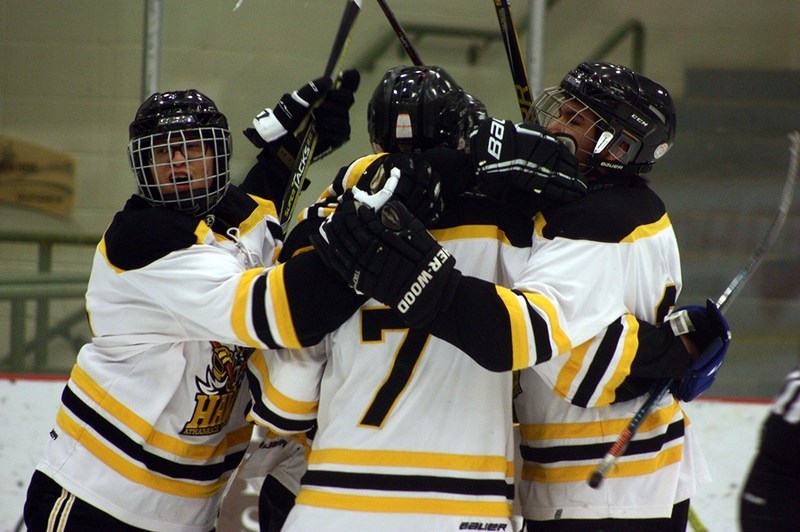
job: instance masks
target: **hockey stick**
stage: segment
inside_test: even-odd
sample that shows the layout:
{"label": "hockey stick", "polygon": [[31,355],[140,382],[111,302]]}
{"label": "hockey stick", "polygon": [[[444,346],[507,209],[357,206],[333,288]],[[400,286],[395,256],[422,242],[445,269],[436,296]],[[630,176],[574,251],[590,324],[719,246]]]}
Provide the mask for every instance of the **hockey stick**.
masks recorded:
{"label": "hockey stick", "polygon": [[389,6],[385,0],[377,0],[384,13],[399,39],[402,45],[412,62],[416,66],[420,66],[424,65],[421,58],[411,43],[407,34]]}
{"label": "hockey stick", "polygon": [[[280,215],[280,224],[284,235],[287,233],[296,205],[300,195],[318,138],[314,120],[312,115],[306,127],[300,147],[292,169],[290,180],[282,200]],[[361,0],[347,0],[330,55],[323,76],[330,78],[335,76],[343,59],[354,23],[361,9]]]}
{"label": "hockey stick", "polygon": [[[784,224],[793,199],[795,186],[798,178],[798,167],[800,163],[800,132],[794,131],[788,135],[790,143],[790,162],[776,215],[766,234],[746,264],[733,279],[715,303],[723,314],[735,297],[743,288],[746,282],[758,267],[768,251],[774,244]],[[654,388],[645,402],[635,414],[625,429],[613,444],[588,480],[589,486],[598,489],[606,475],[624,453],[628,445],[652,407],[667,393],[673,381],[672,379],[667,379]],[[717,337],[709,347],[719,349],[722,341]]]}
{"label": "hockey stick", "polygon": [[525,121],[532,102],[531,88],[523,59],[518,36],[511,13],[509,0],[494,0],[495,7],[513,81],[522,117]]}

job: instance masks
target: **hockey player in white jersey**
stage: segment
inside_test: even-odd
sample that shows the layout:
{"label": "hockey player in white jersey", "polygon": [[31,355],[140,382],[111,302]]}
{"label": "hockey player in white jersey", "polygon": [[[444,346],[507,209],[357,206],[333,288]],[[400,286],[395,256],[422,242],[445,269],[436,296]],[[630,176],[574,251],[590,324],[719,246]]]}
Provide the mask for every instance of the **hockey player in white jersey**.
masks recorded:
{"label": "hockey player in white jersey", "polygon": [[[446,530],[480,526],[487,530],[512,530],[511,507],[514,492],[513,441],[511,418],[511,373],[490,373],[453,347],[423,331],[409,329],[390,309],[372,300],[319,346],[305,351],[301,364],[279,351],[267,352],[261,380],[263,404],[256,403],[253,418],[275,430],[288,432],[317,423],[306,476],[284,530]],[[303,245],[335,207],[341,193],[356,185],[378,188],[389,177],[399,178],[395,191],[419,216],[427,220],[452,251],[474,258],[470,272],[494,282],[510,283],[512,269],[524,263],[529,251],[530,216],[517,216],[499,202],[477,195],[459,193],[460,181],[470,180],[468,160],[462,157],[470,131],[485,114],[481,103],[469,97],[442,68],[432,67],[398,67],[388,71],[374,91],[368,107],[369,133],[378,153],[358,159],[343,169],[317,204],[303,211],[284,251],[290,253]],[[579,194],[584,185],[565,175],[559,185],[553,185],[554,195]],[[438,188],[438,176],[428,160],[448,175]]]}
{"label": "hockey player in white jersey", "polygon": [[263,148],[258,163],[239,187],[230,183],[231,137],[227,120],[210,98],[195,89],[156,93],[142,102],[130,127],[129,156],[139,190],[114,217],[96,250],[85,302],[94,338],[79,351],[43,456],[33,475],[23,512],[30,531],[134,530],[207,532],[214,528],[224,490],[250,441],[252,426],[245,418],[247,401],[246,363],[253,352],[263,349],[312,345],[351,314],[362,301],[311,253],[275,267],[283,241],[276,210],[290,171],[276,151],[299,144],[293,133],[316,103],[320,151],[336,148],[350,137],[348,111],[358,84],[357,72],[350,72],[337,89],[330,80],[322,77],[283,97],[275,109],[259,114],[262,129],[249,133]]}
{"label": "hockey player in white jersey", "polygon": [[[537,233],[528,269],[517,281],[516,288],[557,300],[580,303],[579,307],[564,306],[564,326],[574,321],[570,314],[606,315],[623,310],[651,323],[662,323],[679,296],[682,282],[677,242],[664,204],[642,178],[672,146],[675,136],[675,109],[670,95],[661,85],[622,66],[605,63],[582,63],[564,77],[559,86],[544,90],[530,111],[529,120],[574,144],[591,192],[582,200],[557,210],[545,209],[537,219]],[[634,370],[640,359],[630,359],[630,348],[644,339],[636,324],[622,319],[601,338],[584,343],[585,337],[570,331],[572,348],[569,354],[520,373],[521,394],[514,400],[521,427],[523,467],[519,494],[526,522],[531,530],[685,530],[690,499],[699,483],[709,479],[704,460],[677,399],[692,400],[715,376],[700,372],[658,402],[600,487],[587,485],[588,477],[646,399],[617,382],[622,374]],[[716,335],[722,340],[722,348],[706,355],[723,358],[729,342],[727,325],[714,305],[690,308],[694,318],[707,320],[708,330],[690,335],[704,349]],[[590,364],[585,364],[585,351],[596,345],[601,354]],[[558,275],[549,266],[560,263]],[[684,368],[691,374],[698,368]]]}
{"label": "hockey player in white jersey", "polygon": [[[515,296],[493,284],[509,286],[527,264],[534,227],[532,216],[539,208],[581,196],[568,151],[552,136],[510,126],[505,142],[519,135],[517,151],[502,168],[476,173],[464,151],[438,150],[440,145],[463,149],[467,144],[461,123],[475,103],[439,68],[407,67],[388,72],[373,95],[369,111],[371,139],[394,154],[367,156],[346,167],[316,207],[306,210],[296,231],[308,231],[306,222],[324,219],[336,205],[338,196],[356,184],[366,189],[399,177],[396,194],[430,225],[431,233],[443,243],[444,250],[430,243],[427,256],[414,248],[424,237],[404,231],[400,252],[384,246],[395,244],[378,218],[346,198],[327,228],[338,233],[335,244],[325,244],[342,264],[334,265],[356,289],[393,303],[400,313],[371,301],[320,346],[306,352],[302,366],[277,356],[266,362],[259,383],[264,400],[255,415],[274,430],[292,431],[302,424],[320,423],[296,505],[287,522],[288,530],[366,528],[391,530],[472,528],[510,530],[513,492],[512,381],[510,372],[564,350],[561,330],[550,331],[544,320],[526,322],[519,311],[514,316],[519,332],[508,334],[508,314],[501,318],[475,311],[468,323],[447,322],[451,335],[424,328],[449,303],[453,287],[436,282],[420,287],[431,278],[408,277],[416,261],[441,265],[436,277],[452,271],[451,256],[459,258],[459,276],[448,275],[447,285],[487,286],[511,303]],[[643,338],[649,331],[651,358],[643,357],[637,371],[668,365],[665,353],[674,355],[685,369],[688,354],[670,332],[640,323]],[[429,164],[446,177],[442,181],[444,212],[436,211],[438,198],[427,196],[408,182],[426,183],[432,180]],[[475,185],[494,194],[458,193],[458,186]],[[438,116],[453,117],[457,129],[442,128]],[[478,135],[478,150],[488,151],[489,140]],[[528,357],[525,343],[535,341],[537,349]],[[486,294],[487,310],[498,303]],[[419,222],[412,231],[426,232]],[[618,382],[634,383],[623,375]],[[428,149],[417,154],[418,144]],[[630,315],[626,323],[639,323]]]}
{"label": "hockey player in white jersey", "polygon": [[[676,396],[689,401],[712,382],[716,373],[689,354],[670,327],[652,327],[633,316],[657,322],[673,307],[681,286],[677,246],[664,206],[640,176],[672,146],[675,118],[668,93],[654,82],[613,64],[582,64],[561,83],[565,93],[584,91],[601,102],[594,118],[586,101],[573,107],[565,96],[544,110],[557,118],[546,124],[576,149],[591,192],[576,202],[547,206],[537,215],[530,256],[512,291],[463,273],[445,242],[439,247],[401,204],[391,202],[377,212],[356,201],[345,201],[323,227],[328,238],[318,246],[353,288],[391,306],[407,325],[426,325],[432,336],[445,340],[493,370],[535,366],[520,377],[522,392],[516,402],[523,437],[522,510],[531,527],[620,530],[641,527],[674,530],[685,528],[690,495],[706,475],[704,464],[675,397],[666,397],[603,487],[595,492],[586,482],[593,469],[644,401],[644,392],[665,375],[677,378]],[[529,182],[535,170],[518,160],[520,127],[495,119],[480,126],[470,144],[479,179],[504,176],[507,186]],[[718,338],[722,346],[704,354],[722,359],[729,343],[729,329],[714,305],[689,309],[697,331],[688,335],[700,352]],[[533,136],[545,136],[544,125],[531,126]],[[510,178],[507,169],[517,164],[522,170]],[[381,275],[390,264],[394,277]],[[598,325],[610,324],[599,336]],[[636,126],[619,122],[636,119]],[[570,128],[561,127],[571,117]]]}

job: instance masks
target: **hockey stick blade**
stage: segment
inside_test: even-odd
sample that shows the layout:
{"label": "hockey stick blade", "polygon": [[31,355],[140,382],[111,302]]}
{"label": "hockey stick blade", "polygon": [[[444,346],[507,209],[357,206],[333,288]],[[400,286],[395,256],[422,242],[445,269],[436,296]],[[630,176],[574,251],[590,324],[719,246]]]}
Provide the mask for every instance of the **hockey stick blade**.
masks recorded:
{"label": "hockey stick blade", "polygon": [[386,17],[399,39],[402,45],[412,62],[416,66],[420,66],[424,65],[420,56],[410,41],[408,35],[385,0],[377,0]]}
{"label": "hockey stick blade", "polygon": [[[788,135],[790,143],[790,156],[789,165],[776,216],[767,232],[745,266],[734,278],[715,303],[723,314],[735,297],[743,288],[746,282],[755,271],[770,248],[774,245],[787,217],[792,202],[800,164],[800,132],[794,131]],[[651,409],[668,391],[673,381],[672,379],[665,379],[651,391],[648,398],[635,414],[626,428],[614,443],[589,478],[587,483],[593,488],[599,488],[605,476],[624,453],[628,444]],[[722,341],[716,337],[709,349],[719,349]]]}
{"label": "hockey stick blade", "polygon": [[[307,172],[312,160],[318,137],[312,115],[305,129],[298,154],[295,159],[290,178],[282,200],[279,216],[280,223],[283,234],[287,234],[290,223],[305,181]],[[361,0],[347,0],[345,7],[324,72],[324,77],[333,78],[340,67],[357,17],[361,9]]]}
{"label": "hockey stick blade", "polygon": [[512,16],[509,0],[493,0],[505,48],[518,102],[523,120],[525,120],[532,103],[532,97],[530,84],[522,54],[519,39]]}

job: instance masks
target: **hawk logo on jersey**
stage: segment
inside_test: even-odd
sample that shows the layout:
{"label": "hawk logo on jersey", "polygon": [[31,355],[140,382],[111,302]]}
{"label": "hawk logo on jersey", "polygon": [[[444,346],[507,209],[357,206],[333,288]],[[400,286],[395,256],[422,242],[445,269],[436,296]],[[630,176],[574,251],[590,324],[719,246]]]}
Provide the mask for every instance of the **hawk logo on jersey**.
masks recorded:
{"label": "hawk logo on jersey", "polygon": [[211,341],[212,357],[210,364],[206,368],[204,378],[196,377],[197,392],[195,396],[195,408],[191,420],[184,425],[181,434],[188,435],[206,435],[218,433],[224,428],[228,421],[240,387],[245,368],[246,361],[255,349],[238,346],[233,348]]}

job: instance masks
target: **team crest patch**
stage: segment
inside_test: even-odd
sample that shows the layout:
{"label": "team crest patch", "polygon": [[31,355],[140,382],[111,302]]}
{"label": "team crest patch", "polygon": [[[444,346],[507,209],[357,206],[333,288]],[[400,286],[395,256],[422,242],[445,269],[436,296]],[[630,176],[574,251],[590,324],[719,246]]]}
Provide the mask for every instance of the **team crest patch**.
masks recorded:
{"label": "team crest patch", "polygon": [[246,361],[253,352],[253,348],[237,346],[232,348],[216,342],[211,342],[212,352],[211,360],[203,376],[195,378],[197,389],[195,396],[195,407],[192,419],[185,424],[180,434],[187,435],[203,436],[219,433],[227,424],[239,390],[245,369]]}

